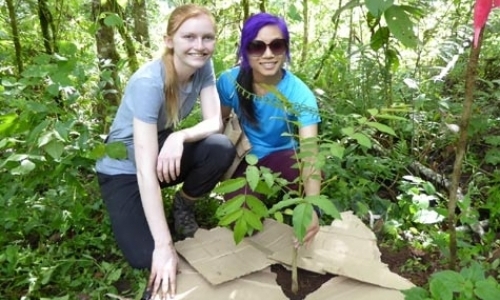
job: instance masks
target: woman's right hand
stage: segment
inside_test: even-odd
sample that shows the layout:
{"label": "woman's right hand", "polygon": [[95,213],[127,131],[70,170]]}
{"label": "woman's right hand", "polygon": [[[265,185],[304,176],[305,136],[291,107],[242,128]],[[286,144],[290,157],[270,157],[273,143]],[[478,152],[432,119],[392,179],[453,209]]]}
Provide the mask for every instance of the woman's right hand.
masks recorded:
{"label": "woman's right hand", "polygon": [[178,256],[172,243],[164,246],[155,247],[153,253],[151,271],[150,277],[148,283],[148,288],[151,292],[151,299],[157,299],[156,296],[159,295],[159,299],[166,300],[167,299],[167,295],[173,298],[176,293],[176,279],[178,268]]}

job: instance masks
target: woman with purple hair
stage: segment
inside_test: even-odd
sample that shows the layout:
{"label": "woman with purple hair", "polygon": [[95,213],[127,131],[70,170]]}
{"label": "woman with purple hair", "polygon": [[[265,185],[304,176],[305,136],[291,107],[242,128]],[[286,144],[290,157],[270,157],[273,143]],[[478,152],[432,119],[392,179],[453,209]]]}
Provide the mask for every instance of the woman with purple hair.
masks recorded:
{"label": "woman with purple hair", "polygon": [[[257,166],[267,167],[289,182],[288,188],[303,192],[304,196],[320,195],[321,179],[321,170],[315,167],[318,148],[316,142],[311,148],[311,142],[305,145],[304,141],[315,140],[318,134],[318,124],[320,120],[316,98],[304,82],[284,67],[285,62],[290,62],[290,40],[287,25],[283,19],[268,13],[259,13],[252,16],[244,23],[238,53],[239,65],[222,73],[216,82],[221,101],[222,117],[227,118],[233,110],[239,118],[242,128],[252,146],[250,153],[258,157]],[[304,240],[307,244],[319,230],[318,213],[313,212],[312,221]],[[251,192],[248,186],[226,196],[227,200],[239,193],[252,194],[262,199],[262,195]],[[244,160],[236,170],[232,177],[242,177],[248,165]],[[307,152],[308,156],[299,160],[296,155],[300,151]],[[302,187],[295,184],[300,176]]]}

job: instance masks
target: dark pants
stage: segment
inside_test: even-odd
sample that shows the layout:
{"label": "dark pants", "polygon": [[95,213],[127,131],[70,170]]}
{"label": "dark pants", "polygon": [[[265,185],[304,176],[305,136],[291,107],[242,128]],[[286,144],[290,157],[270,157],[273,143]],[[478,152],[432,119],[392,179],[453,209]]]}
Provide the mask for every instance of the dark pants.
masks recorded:
{"label": "dark pants", "polygon": [[[143,209],[137,179],[136,174],[118,175],[107,175],[98,173],[98,181],[101,189],[101,193],[109,214],[114,235],[118,245],[130,265],[135,268],[146,269],[151,267],[154,244]],[[161,183],[162,188],[175,185],[182,182],[182,190],[186,195],[196,198],[206,194],[212,190],[234,159],[235,153],[234,147],[227,137],[221,134],[214,134],[200,141],[184,144],[184,149],[181,161],[181,170],[180,175],[175,182]],[[163,145],[170,132],[161,132],[159,136],[159,146]]]}
{"label": "dark pants", "polygon": [[[300,175],[299,169],[297,167],[297,162],[295,150],[280,150],[272,153],[260,159],[256,166],[259,167],[268,167],[272,172],[277,173],[277,172],[281,173],[280,177],[291,183],[286,187],[292,190],[297,190],[298,188],[297,184],[293,183]],[[252,191],[248,185],[234,192],[228,193],[224,197],[227,201],[239,194],[250,194],[261,200],[264,200],[264,195]],[[244,176],[246,169],[248,165],[244,159],[237,168],[232,177],[235,178]]]}

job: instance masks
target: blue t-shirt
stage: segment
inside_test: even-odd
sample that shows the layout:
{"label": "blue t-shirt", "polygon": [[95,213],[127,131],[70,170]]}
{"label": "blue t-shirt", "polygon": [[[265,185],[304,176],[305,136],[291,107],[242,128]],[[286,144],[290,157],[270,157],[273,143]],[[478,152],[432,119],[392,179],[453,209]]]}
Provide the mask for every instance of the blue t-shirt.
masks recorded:
{"label": "blue t-shirt", "polygon": [[[110,142],[120,141],[124,143],[127,148],[127,159],[121,160],[113,159],[107,156],[97,161],[96,167],[96,171],[101,173],[110,175],[125,174],[135,174],[136,172],[134,147],[133,142],[133,121],[134,117],[144,122],[152,124],[157,124],[158,132],[162,130],[166,129],[167,117],[165,106],[164,83],[167,75],[164,64],[160,58],[147,63],[142,66],[132,75],[128,82],[122,99],[109,133],[107,141]],[[200,69],[195,72],[190,83],[179,91],[179,99],[180,103],[179,118],[181,120],[185,118],[192,110],[199,96],[201,90],[205,87],[215,84],[215,77],[211,60]]]}
{"label": "blue t-shirt", "polygon": [[[303,81],[290,72],[284,70],[284,76],[275,88],[280,92],[279,98],[274,92],[269,92],[263,96],[254,96],[254,103],[256,119],[258,120],[258,127],[243,122],[242,127],[252,146],[251,153],[255,155],[260,159],[276,151],[288,149],[296,149],[297,145],[297,141],[293,138],[294,132],[293,128],[297,122],[298,127],[303,127],[319,123],[321,120],[319,114],[317,102],[313,93]],[[238,97],[236,89],[236,79],[240,69],[238,66],[222,73],[217,80],[217,88],[221,101],[221,105],[231,107],[241,120],[241,114]],[[280,99],[282,95],[286,99]]]}

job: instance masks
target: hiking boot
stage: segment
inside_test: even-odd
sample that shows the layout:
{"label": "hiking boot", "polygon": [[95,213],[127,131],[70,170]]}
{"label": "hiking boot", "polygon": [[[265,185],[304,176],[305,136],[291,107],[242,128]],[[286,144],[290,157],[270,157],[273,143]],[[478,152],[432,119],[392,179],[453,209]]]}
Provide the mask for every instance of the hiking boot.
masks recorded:
{"label": "hiking boot", "polygon": [[199,227],[196,221],[195,216],[194,208],[195,202],[194,200],[186,199],[181,196],[179,192],[177,192],[174,197],[173,205],[173,209],[174,227],[177,234],[183,238],[188,237],[193,237],[195,233]]}

